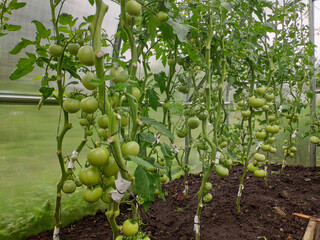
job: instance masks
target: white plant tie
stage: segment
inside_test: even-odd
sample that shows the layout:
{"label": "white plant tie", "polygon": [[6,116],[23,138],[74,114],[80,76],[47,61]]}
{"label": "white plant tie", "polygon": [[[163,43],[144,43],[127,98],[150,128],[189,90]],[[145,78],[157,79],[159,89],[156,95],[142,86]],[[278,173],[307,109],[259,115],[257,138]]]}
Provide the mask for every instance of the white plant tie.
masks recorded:
{"label": "white plant tie", "polygon": [[282,108],[283,108],[281,104],[278,110],[278,112],[282,112]]}
{"label": "white plant tie", "polygon": [[175,154],[179,153],[179,150],[174,143],[171,145],[173,149],[173,151]]}
{"label": "white plant tie", "polygon": [[200,231],[200,221],[198,216],[196,215],[195,214],[194,221],[194,230],[197,235]]}
{"label": "white plant tie", "polygon": [[74,168],[74,164],[73,160],[70,160],[68,164],[68,169],[73,169]]}
{"label": "white plant tie", "polygon": [[268,166],[265,166],[264,169],[266,175],[268,167]]}
{"label": "white plant tie", "polygon": [[244,189],[244,185],[242,183],[241,185],[240,183],[238,192],[237,196],[240,197],[241,197],[242,193]]}
{"label": "white plant tie", "polygon": [[118,179],[115,180],[115,182],[116,190],[110,191],[112,199],[118,203],[121,201],[124,195],[130,186],[131,184],[131,182],[124,179],[122,177],[120,173],[119,171],[118,174]]}
{"label": "white plant tie", "polygon": [[219,164],[219,161],[221,156],[221,152],[217,151],[216,153],[215,164]]}
{"label": "white plant tie", "polygon": [[59,234],[60,228],[55,226],[53,234],[53,240],[59,240]]}
{"label": "white plant tie", "polygon": [[258,141],[258,146],[256,148],[257,151],[262,145],[263,143],[261,140],[259,143]]}
{"label": "white plant tie", "polygon": [[72,160],[76,160],[78,158],[79,152],[78,153],[75,149],[72,153],[71,158]]}
{"label": "white plant tie", "polygon": [[295,130],[292,135],[292,136],[290,137],[295,138],[297,134],[297,130]]}

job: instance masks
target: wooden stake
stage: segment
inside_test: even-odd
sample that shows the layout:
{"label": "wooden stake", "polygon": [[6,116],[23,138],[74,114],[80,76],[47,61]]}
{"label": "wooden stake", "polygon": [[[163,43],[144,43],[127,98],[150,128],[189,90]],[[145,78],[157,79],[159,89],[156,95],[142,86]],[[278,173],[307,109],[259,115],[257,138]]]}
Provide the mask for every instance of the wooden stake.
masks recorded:
{"label": "wooden stake", "polygon": [[317,224],[316,225],[316,221],[315,219],[311,217],[309,221],[308,225],[302,240],[314,240],[314,234],[315,228]]}

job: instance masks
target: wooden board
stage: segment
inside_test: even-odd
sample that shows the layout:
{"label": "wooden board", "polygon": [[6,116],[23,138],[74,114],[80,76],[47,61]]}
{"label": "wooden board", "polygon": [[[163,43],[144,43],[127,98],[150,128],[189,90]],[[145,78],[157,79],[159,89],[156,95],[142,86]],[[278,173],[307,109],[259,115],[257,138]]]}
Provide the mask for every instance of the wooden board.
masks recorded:
{"label": "wooden board", "polygon": [[315,230],[317,223],[315,219],[314,218],[310,218],[308,225],[302,240],[314,240],[314,236]]}

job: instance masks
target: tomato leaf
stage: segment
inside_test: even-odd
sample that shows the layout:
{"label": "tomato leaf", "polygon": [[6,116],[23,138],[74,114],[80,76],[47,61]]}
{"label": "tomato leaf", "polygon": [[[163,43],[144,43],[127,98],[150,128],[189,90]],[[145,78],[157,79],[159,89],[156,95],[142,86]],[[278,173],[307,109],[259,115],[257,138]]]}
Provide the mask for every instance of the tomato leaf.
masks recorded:
{"label": "tomato leaf", "polygon": [[157,73],[159,74],[154,74],[154,78],[160,89],[160,92],[163,93],[165,91],[166,87],[167,76],[166,76],[165,72],[161,71],[163,72]]}
{"label": "tomato leaf", "polygon": [[186,24],[176,22],[170,19],[166,22],[173,28],[173,33],[178,37],[179,41],[183,42],[187,42],[187,36],[189,32],[191,26]]}
{"label": "tomato leaf", "polygon": [[172,157],[172,153],[171,149],[169,145],[163,142],[161,145],[161,151],[165,157],[173,158]]}
{"label": "tomato leaf", "polygon": [[150,163],[139,157],[131,155],[128,156],[131,160],[132,161],[141,166],[148,168],[154,168],[154,166]]}
{"label": "tomato leaf", "polygon": [[9,4],[7,9],[10,10],[16,10],[24,7],[26,4],[25,2],[21,2],[11,1]]}
{"label": "tomato leaf", "polygon": [[154,181],[153,177],[149,174],[147,170],[145,170],[142,166],[138,166],[136,169],[134,174],[135,178],[135,185],[137,189],[138,193],[138,195],[145,199],[147,201],[153,201],[154,199],[154,190],[155,190],[153,185]]}
{"label": "tomato leaf", "polygon": [[21,26],[19,25],[5,24],[4,24],[3,28],[5,29],[3,30],[10,31],[17,31],[21,29]]}
{"label": "tomato leaf", "polygon": [[155,110],[156,112],[157,110],[157,108],[159,104],[159,98],[157,92],[153,89],[155,88],[149,88],[148,90],[147,88],[146,94],[146,98],[150,100],[149,101],[151,108]]}
{"label": "tomato leaf", "polygon": [[30,45],[32,45],[35,43],[32,41],[28,40],[24,38],[21,38],[21,42],[18,43],[9,53],[14,55],[17,54],[23,49]]}
{"label": "tomato leaf", "polygon": [[20,58],[18,64],[16,65],[16,69],[10,74],[9,79],[12,80],[16,80],[24,76],[33,71],[34,67],[35,60],[28,58]]}
{"label": "tomato leaf", "polygon": [[156,120],[150,118],[144,117],[143,117],[140,119],[143,123],[148,124],[149,124],[157,130],[158,130],[158,132],[162,135],[167,136],[168,138],[173,140],[174,138],[173,134],[166,128],[166,126],[161,123],[156,121]]}
{"label": "tomato leaf", "polygon": [[46,38],[50,36],[51,35],[51,31],[50,29],[46,29],[46,27],[40,22],[36,20],[33,20],[32,23],[34,23],[36,25],[37,33],[37,37],[44,38]]}
{"label": "tomato leaf", "polygon": [[153,134],[148,132],[140,132],[138,136],[140,141],[149,143],[153,144],[151,143],[155,142],[155,138]]}

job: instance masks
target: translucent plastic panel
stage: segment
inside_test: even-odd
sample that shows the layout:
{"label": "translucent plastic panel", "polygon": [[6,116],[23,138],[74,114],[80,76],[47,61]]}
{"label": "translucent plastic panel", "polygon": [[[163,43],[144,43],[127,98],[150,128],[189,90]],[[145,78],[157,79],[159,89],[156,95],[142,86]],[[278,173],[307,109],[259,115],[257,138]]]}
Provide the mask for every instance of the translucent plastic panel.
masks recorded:
{"label": "translucent plastic panel", "polygon": [[[59,164],[56,153],[56,136],[59,118],[60,107],[51,106],[44,106],[39,112],[35,106],[11,105],[0,105],[0,112],[1,123],[0,128],[0,200],[1,203],[0,208],[0,239],[22,239],[20,234],[26,231],[30,234],[34,231],[44,230],[53,227],[53,218],[52,214],[55,202],[56,184],[60,177],[60,171]],[[81,195],[81,188],[79,188],[76,193],[69,196],[63,195],[62,202],[62,222],[65,224],[89,213],[94,213],[98,206],[97,204],[90,205],[84,202]],[[69,117],[73,127],[66,135],[63,147],[63,154],[68,155],[79,145],[83,137],[83,129],[79,126],[77,114]],[[83,152],[79,155],[79,163],[84,164],[88,148],[85,148]],[[75,162],[76,172],[79,170],[79,165]]]}
{"label": "translucent plastic panel", "polygon": [[[36,20],[42,22],[46,27],[52,30],[50,3],[49,0],[32,0],[27,2],[27,6],[15,12],[10,18],[10,24],[17,24],[22,26],[21,30],[17,32],[10,32],[7,36],[0,38],[0,92],[11,93],[37,93],[40,86],[40,81],[30,81],[35,77],[43,74],[43,70],[35,69],[36,70],[19,80],[15,81],[10,81],[9,78],[10,73],[14,70],[17,63],[20,57],[26,57],[23,52],[17,55],[10,55],[8,52],[13,49],[15,45],[21,41],[21,37],[33,41],[35,38],[36,27],[31,21]],[[95,13],[95,6],[91,6],[88,1],[84,0],[79,1],[77,0],[69,0],[65,2],[62,12],[71,14],[75,17],[79,18],[77,25],[84,21],[82,17],[92,15]],[[103,27],[106,31],[109,38],[113,37],[117,30],[119,20],[120,6],[115,3],[110,1],[106,1],[110,7],[103,23]],[[104,51],[112,54],[112,48],[110,47]],[[27,51],[33,51],[33,49],[28,47]]]}

